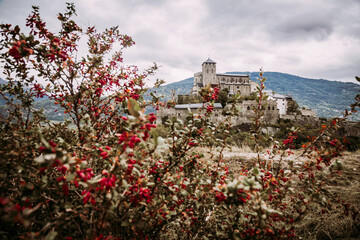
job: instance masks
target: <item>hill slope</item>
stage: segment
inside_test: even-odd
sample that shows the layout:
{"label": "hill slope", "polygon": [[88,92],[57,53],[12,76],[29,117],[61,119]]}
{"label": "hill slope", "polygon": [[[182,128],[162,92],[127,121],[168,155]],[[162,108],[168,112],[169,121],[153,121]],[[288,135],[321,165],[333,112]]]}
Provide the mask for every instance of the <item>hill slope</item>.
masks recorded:
{"label": "hill slope", "polygon": [[[342,111],[354,102],[354,98],[360,90],[360,86],[359,84],[325,80],[323,79],[312,79],[299,77],[294,75],[276,72],[265,72],[264,77],[268,78],[265,84],[267,90],[271,90],[277,93],[290,95],[296,100],[301,107],[309,108],[317,112],[317,116],[329,118],[341,116]],[[171,97],[171,89],[175,89],[177,94],[188,94],[191,90],[193,83],[193,78],[189,78],[184,80],[163,86],[156,90],[157,94],[164,95],[164,100],[169,100]],[[255,82],[260,72],[227,72],[234,74],[249,74],[251,79]],[[353,120],[360,120],[360,116],[358,113]]]}
{"label": "hill slope", "polygon": [[[265,72],[264,77],[268,78],[265,84],[267,90],[271,90],[277,93],[290,95],[296,100],[301,107],[309,108],[315,111],[319,117],[324,117],[329,118],[341,116],[342,111],[354,102],[354,97],[360,92],[360,85],[353,83],[347,83],[335,81],[330,81],[322,79],[311,79],[283,73],[275,72]],[[187,79],[162,86],[157,89],[151,89],[152,92],[156,92],[156,95],[160,96],[164,96],[163,100],[167,100],[171,99],[171,90],[175,89],[177,94],[189,94],[193,85],[193,78],[187,78]],[[36,99],[35,107],[45,109],[45,114],[52,120],[63,120],[63,114],[55,111],[58,108],[50,102],[48,98]],[[240,74],[249,74],[251,79],[255,82],[260,72],[229,72],[227,73]],[[0,109],[5,108],[5,103],[0,97]],[[351,119],[360,121],[360,113]],[[0,83],[6,83],[4,80],[0,79]]]}

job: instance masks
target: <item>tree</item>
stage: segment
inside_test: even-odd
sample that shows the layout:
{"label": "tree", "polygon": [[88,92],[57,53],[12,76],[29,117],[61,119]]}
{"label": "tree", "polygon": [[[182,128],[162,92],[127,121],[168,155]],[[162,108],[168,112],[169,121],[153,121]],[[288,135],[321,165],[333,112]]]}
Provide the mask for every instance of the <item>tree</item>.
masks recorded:
{"label": "tree", "polygon": [[289,100],[287,103],[287,114],[298,114],[300,113],[299,106],[296,101],[292,100]]}
{"label": "tree", "polygon": [[226,88],[219,91],[219,97],[218,102],[220,102],[223,108],[225,107],[229,99],[229,89]]}

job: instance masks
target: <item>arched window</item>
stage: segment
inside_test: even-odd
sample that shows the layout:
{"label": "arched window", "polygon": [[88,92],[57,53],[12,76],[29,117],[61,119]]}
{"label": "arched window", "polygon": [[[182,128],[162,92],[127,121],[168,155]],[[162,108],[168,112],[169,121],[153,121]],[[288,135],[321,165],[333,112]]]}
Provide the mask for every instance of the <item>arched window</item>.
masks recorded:
{"label": "arched window", "polygon": [[249,107],[248,105],[247,110],[250,110],[250,106]]}
{"label": "arched window", "polygon": [[275,110],[274,106],[273,105],[272,110]]}
{"label": "arched window", "polygon": [[270,107],[271,106],[268,106],[268,110],[271,110]]}

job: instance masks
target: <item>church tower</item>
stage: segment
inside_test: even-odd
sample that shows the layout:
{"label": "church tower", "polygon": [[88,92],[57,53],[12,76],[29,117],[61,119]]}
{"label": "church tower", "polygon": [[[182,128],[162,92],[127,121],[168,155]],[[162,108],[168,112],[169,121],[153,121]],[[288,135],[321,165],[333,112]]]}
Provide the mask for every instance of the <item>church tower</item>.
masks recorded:
{"label": "church tower", "polygon": [[209,58],[202,64],[202,71],[203,85],[204,87],[208,85],[209,84],[213,85],[217,85],[216,72],[216,62],[215,62]]}

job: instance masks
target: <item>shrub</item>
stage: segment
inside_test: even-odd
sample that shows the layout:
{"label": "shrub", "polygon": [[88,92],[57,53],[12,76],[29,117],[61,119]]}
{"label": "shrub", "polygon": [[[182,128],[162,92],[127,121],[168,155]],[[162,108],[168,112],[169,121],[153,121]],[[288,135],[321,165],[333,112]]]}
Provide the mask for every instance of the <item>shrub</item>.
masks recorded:
{"label": "shrub", "polygon": [[[229,175],[223,156],[230,134],[232,115],[236,115],[236,109],[223,121],[215,125],[208,120],[212,113],[212,108],[188,115],[187,125],[175,117],[168,118],[165,123],[169,133],[167,140],[160,137],[155,124],[156,116],[152,114],[144,115],[144,107],[151,105],[158,107],[157,99],[151,102],[144,102],[142,95],[146,90],[144,80],[156,70],[156,65],[140,74],[137,68],[123,65],[122,50],[135,44],[130,37],[119,33],[117,26],[98,33],[94,27],[83,30],[72,20],[75,10],[73,4],[68,4],[67,12],[57,15],[63,29],[57,34],[47,29],[36,7],[27,19],[30,34],[21,33],[20,27],[2,23],[0,50],[2,62],[8,82],[1,85],[0,93],[8,105],[7,114],[1,116],[1,152],[0,199],[1,233],[4,238],[47,239],[192,239],[285,239],[294,237],[295,231],[294,226],[315,206],[321,206],[325,209],[336,203],[333,197],[326,195],[322,187],[324,171],[340,153],[343,147],[339,139],[328,139],[328,133],[344,120],[337,119],[323,128],[318,137],[305,144],[302,155],[310,158],[299,165],[296,161],[283,162],[283,156],[293,154],[291,150],[298,133],[293,132],[283,141],[274,145],[266,158],[260,156],[261,143],[268,140],[261,132],[262,98],[265,80],[260,72],[258,105],[252,136],[258,155],[239,175]],[[34,109],[34,98],[41,98],[46,96],[67,115],[67,121],[56,123],[49,121],[42,112]],[[213,103],[217,100],[218,89],[210,87],[202,90],[203,101]],[[83,37],[88,41],[88,55],[79,57],[78,46]],[[359,105],[359,95],[350,112]],[[338,202],[348,211],[347,202]]]}

